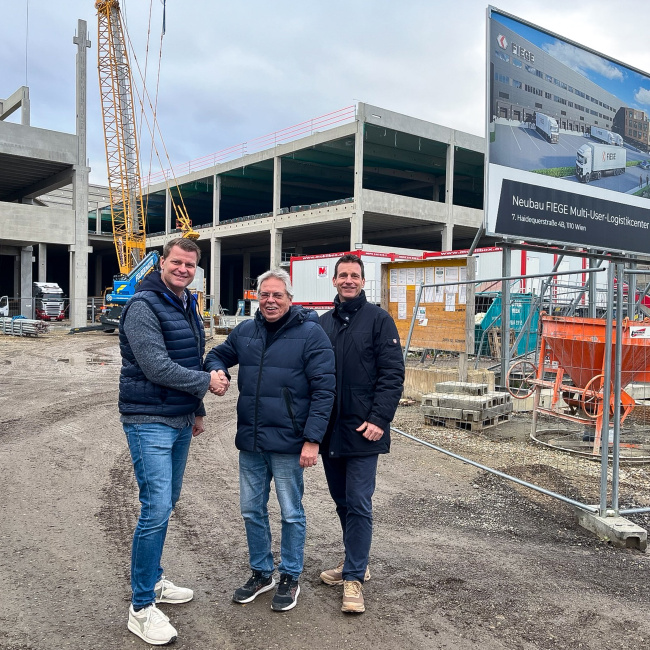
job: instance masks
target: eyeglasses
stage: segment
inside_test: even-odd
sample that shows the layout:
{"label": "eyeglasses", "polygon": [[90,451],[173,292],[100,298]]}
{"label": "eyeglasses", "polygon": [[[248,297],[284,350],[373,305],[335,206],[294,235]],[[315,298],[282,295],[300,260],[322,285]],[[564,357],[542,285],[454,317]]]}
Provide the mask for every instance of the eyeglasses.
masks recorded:
{"label": "eyeglasses", "polygon": [[277,292],[273,293],[265,292],[259,292],[258,296],[260,300],[267,300],[271,297],[276,300],[278,301],[283,299],[286,295],[286,293]]}

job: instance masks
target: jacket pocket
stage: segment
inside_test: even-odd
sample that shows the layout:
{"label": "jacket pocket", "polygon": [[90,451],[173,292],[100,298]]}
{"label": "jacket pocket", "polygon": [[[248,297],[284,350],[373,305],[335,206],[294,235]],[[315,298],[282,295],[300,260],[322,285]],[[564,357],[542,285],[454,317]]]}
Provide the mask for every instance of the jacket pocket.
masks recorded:
{"label": "jacket pocket", "polygon": [[357,427],[370,416],[372,410],[373,400],[373,391],[371,388],[360,386],[354,387],[347,387],[343,390],[341,415],[342,420],[351,425],[355,422]]}
{"label": "jacket pocket", "polygon": [[294,433],[298,436],[300,436],[300,432],[295,417],[292,405],[291,397],[289,389],[286,387],[282,387],[282,394],[284,399],[288,414],[290,418]]}

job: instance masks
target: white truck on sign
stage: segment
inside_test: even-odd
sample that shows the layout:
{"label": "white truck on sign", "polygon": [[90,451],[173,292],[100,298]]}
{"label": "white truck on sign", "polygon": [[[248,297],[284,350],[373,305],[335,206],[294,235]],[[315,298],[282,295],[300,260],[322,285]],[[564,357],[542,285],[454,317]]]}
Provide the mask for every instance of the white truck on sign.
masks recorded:
{"label": "white truck on sign", "polygon": [[623,147],[623,139],[621,135],[602,128],[596,126],[592,126],[590,130],[592,138],[604,143],[616,146]]}
{"label": "white truck on sign", "polygon": [[551,143],[558,143],[559,139],[559,127],[557,121],[553,118],[542,113],[537,112],[535,115],[535,126],[537,131]]}
{"label": "white truck on sign", "polygon": [[589,143],[583,145],[578,149],[577,154],[575,172],[577,178],[581,181],[587,183],[591,180],[599,180],[604,174],[617,175],[625,173],[626,167],[626,148],[604,144]]}

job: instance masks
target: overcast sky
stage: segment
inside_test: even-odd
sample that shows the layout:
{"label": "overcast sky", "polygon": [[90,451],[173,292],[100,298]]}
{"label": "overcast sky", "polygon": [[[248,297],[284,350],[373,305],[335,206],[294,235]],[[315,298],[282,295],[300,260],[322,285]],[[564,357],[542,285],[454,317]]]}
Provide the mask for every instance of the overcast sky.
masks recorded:
{"label": "overcast sky", "polygon": [[[174,166],[361,101],[479,135],[484,135],[485,89],[485,24],[487,3],[477,0],[266,0],[166,0],[166,33],[163,39],[158,112],[160,127]],[[75,132],[75,46],[72,42],[79,18],[87,21],[92,46],[88,53],[88,149],[92,182],[105,182],[106,168],[97,81],[97,21],[93,0],[4,0],[0,25],[0,97],[5,97],[26,83],[30,88],[32,126]],[[646,72],[650,71],[650,53],[646,2],[619,5],[611,0],[592,0],[576,9],[565,0],[501,0],[494,6]],[[162,28],[162,0],[123,0],[121,4],[140,65],[144,67],[147,33],[150,28],[148,91],[153,95]],[[151,137],[143,138],[143,172],[149,169],[147,149]]]}

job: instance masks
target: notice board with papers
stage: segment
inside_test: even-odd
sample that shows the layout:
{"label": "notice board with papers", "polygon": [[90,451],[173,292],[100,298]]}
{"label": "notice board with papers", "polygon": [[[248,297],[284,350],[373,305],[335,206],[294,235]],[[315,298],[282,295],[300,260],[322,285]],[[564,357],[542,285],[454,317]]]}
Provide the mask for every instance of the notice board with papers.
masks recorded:
{"label": "notice board with papers", "polygon": [[381,305],[391,316],[396,323],[402,345],[405,346],[414,313],[420,285],[424,285],[417,311],[411,341],[413,347],[474,354],[474,324],[475,304],[474,297],[476,258],[466,256],[448,257],[441,256],[418,261],[410,260],[382,264],[382,286]]}

